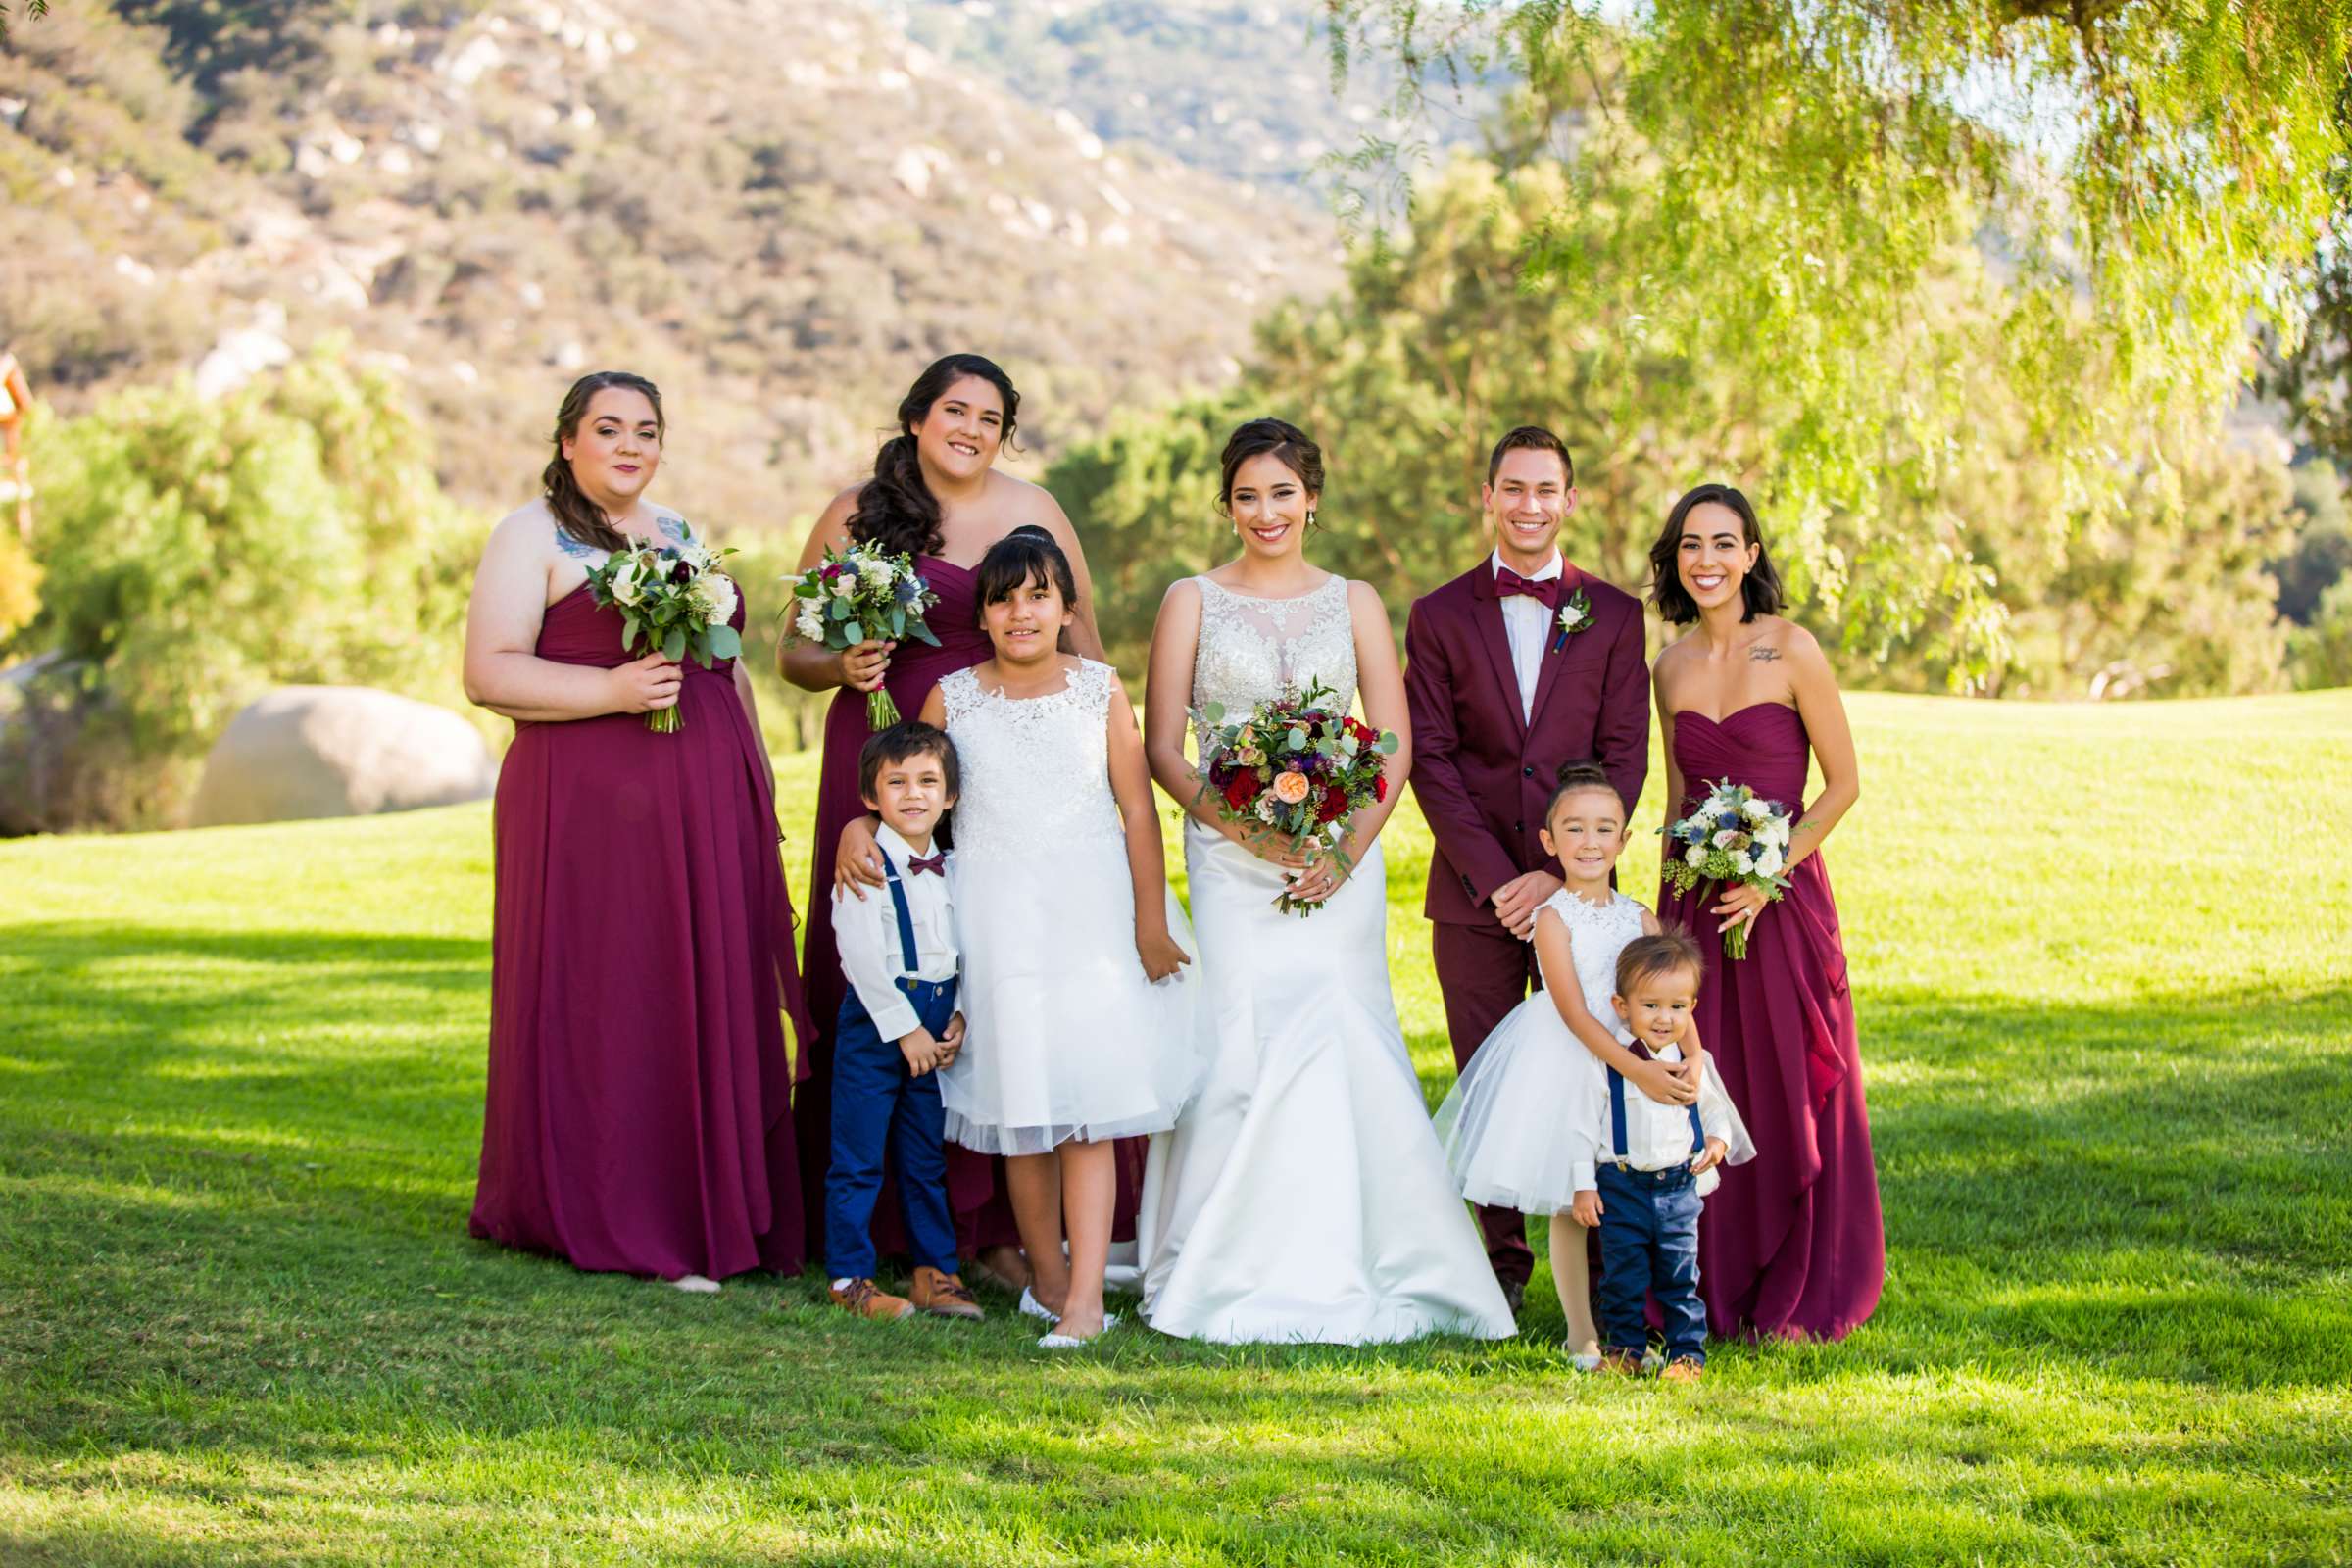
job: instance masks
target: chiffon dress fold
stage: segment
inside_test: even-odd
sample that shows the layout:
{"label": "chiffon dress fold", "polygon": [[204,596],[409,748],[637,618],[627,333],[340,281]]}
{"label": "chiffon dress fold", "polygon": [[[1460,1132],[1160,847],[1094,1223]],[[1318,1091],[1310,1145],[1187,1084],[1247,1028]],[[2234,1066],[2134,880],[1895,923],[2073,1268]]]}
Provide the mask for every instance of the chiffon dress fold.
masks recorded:
{"label": "chiffon dress fold", "polygon": [[[791,1273],[803,1264],[806,1237],[790,1102],[791,1063],[783,1019],[806,1028],[772,798],[757,736],[733,684],[731,661],[706,670],[689,661],[679,694],[680,730],[656,734],[638,713],[518,725],[496,787],[491,1021],[485,1121],[471,1234],[513,1247],[561,1255],[584,1270],[721,1278],[757,1267]],[[535,653],[554,662],[610,668],[627,662],[619,612],[595,605],[584,584],[546,610]]]}

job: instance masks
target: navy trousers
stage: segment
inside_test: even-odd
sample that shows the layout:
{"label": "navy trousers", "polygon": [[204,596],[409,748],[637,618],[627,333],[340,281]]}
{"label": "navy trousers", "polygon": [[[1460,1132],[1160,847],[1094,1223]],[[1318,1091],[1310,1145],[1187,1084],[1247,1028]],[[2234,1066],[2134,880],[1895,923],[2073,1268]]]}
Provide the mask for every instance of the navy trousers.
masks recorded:
{"label": "navy trousers", "polygon": [[[956,1231],[945,1188],[944,1114],[936,1072],[912,1076],[895,1040],[883,1040],[854,990],[843,1002],[834,1039],[830,1162],[826,1180],[826,1259],[831,1278],[870,1278],[878,1266],[869,1229],[887,1159],[895,1168],[901,1209],[914,1261],[953,1274],[958,1267]],[[924,1027],[937,1037],[953,1016],[956,983],[899,980]]]}
{"label": "navy trousers", "polygon": [[1598,1165],[1595,1184],[1603,1208],[1597,1237],[1602,1265],[1597,1294],[1602,1328],[1609,1348],[1642,1353],[1649,1343],[1645,1297],[1654,1296],[1660,1305],[1667,1358],[1705,1361],[1706,1313],[1698,1295],[1697,1230],[1701,1207],[1695,1177],[1686,1166],[1657,1172],[1623,1169],[1611,1162]]}

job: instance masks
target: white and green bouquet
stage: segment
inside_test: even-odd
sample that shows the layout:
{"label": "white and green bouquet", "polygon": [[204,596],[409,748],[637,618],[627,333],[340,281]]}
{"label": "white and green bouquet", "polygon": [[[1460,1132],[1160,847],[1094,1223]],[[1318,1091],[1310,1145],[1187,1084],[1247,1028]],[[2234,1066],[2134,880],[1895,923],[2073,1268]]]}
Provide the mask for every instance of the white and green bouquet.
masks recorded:
{"label": "white and green bouquet", "polygon": [[[617,609],[623,616],[623,650],[636,655],[642,646],[676,663],[691,656],[707,669],[717,660],[738,658],[741,650],[740,634],[730,623],[740,601],[736,584],[715,566],[732,549],[710,550],[686,532],[672,542],[641,543],[613,553],[588,573],[587,584],[594,603]],[[643,716],[647,729],[672,734],[682,727],[682,706],[650,710]]]}
{"label": "white and green bouquet", "polygon": [[[817,565],[788,580],[795,603],[790,634],[798,640],[842,652],[869,640],[899,640],[911,637],[936,647],[941,644],[922,617],[939,597],[916,571],[911,557],[854,543],[838,553],[828,548]],[[902,715],[885,686],[867,693],[869,727],[877,732],[898,723]]]}
{"label": "white and green bouquet", "polygon": [[[1757,796],[1749,787],[1725,780],[1717,781],[1691,814],[1667,826],[1667,849],[1662,858],[1662,875],[1681,893],[1704,884],[1746,885],[1762,889],[1768,900],[1778,901],[1791,884],[1785,872],[1793,815],[1780,804]],[[1749,926],[1744,924],[1724,933],[1725,953],[1735,960],[1746,956]]]}

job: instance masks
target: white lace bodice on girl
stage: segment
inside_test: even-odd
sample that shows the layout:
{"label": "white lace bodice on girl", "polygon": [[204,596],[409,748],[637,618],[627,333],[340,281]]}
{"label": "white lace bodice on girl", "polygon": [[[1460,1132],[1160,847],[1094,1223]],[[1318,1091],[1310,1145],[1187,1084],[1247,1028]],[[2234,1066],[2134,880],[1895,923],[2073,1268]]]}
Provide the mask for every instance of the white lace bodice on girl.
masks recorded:
{"label": "white lace bodice on girl", "polygon": [[1123,840],[1123,827],[1107,775],[1107,718],[1113,670],[1106,664],[1081,660],[1061,692],[1020,700],[982,690],[973,668],[953,672],[940,680],[947,726],[957,748],[962,793],[954,813],[954,843],[959,858],[1038,854],[1043,847]]}
{"label": "white lace bodice on girl", "polygon": [[1193,676],[1192,706],[1221,705],[1229,715],[1240,714],[1291,688],[1302,692],[1315,680],[1334,691],[1340,711],[1353,708],[1357,674],[1347,580],[1335,573],[1306,594],[1278,601],[1236,594],[1203,575],[1193,578],[1203,600]]}
{"label": "white lace bodice on girl", "polygon": [[1543,906],[1553,910],[1566,924],[1571,940],[1577,978],[1587,1012],[1623,1040],[1630,1038],[1611,1002],[1616,992],[1615,973],[1617,960],[1626,946],[1642,935],[1642,904],[1620,892],[1613,894],[1608,905],[1594,906],[1564,887]]}

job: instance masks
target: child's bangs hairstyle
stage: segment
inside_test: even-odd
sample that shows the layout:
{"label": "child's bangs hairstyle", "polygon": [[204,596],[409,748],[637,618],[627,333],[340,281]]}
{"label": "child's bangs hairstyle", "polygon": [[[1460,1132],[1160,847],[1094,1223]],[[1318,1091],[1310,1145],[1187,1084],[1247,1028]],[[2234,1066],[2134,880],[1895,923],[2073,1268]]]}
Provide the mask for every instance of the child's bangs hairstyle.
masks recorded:
{"label": "child's bangs hairstyle", "polygon": [[1070,563],[1050,532],[1038,525],[1022,525],[990,548],[976,567],[976,603],[982,612],[991,604],[1005,601],[1031,583],[1046,583],[1057,588],[1066,610],[1077,610],[1077,592]]}
{"label": "child's bangs hairstyle", "polygon": [[879,775],[884,768],[925,756],[939,759],[949,801],[959,798],[959,766],[956,751],[949,735],[943,730],[918,720],[906,720],[868,737],[859,755],[859,782],[861,798],[871,803],[876,797]]}
{"label": "child's bangs hairstyle", "polygon": [[1674,625],[1690,624],[1699,618],[1698,607],[1682,583],[1679,571],[1679,547],[1690,513],[1701,504],[1714,503],[1728,508],[1742,520],[1742,544],[1756,547],[1757,557],[1741,581],[1743,625],[1759,614],[1777,613],[1787,601],[1786,591],[1764,544],[1755,512],[1742,492],[1729,485],[1708,482],[1690,491],[1677,502],[1651,551],[1652,581],[1649,599],[1665,620]]}
{"label": "child's bangs hairstyle", "polygon": [[1700,947],[1679,926],[1668,926],[1657,934],[1642,936],[1627,944],[1618,956],[1615,977],[1616,996],[1631,1000],[1641,983],[1688,971],[1695,979],[1704,979],[1704,960]]}
{"label": "child's bangs hairstyle", "polygon": [[1607,793],[1619,802],[1621,820],[1627,808],[1621,794],[1598,762],[1591,760],[1579,760],[1563,763],[1557,771],[1554,789],[1547,801],[1542,821],[1547,827],[1560,801],[1571,794],[1594,791]]}

